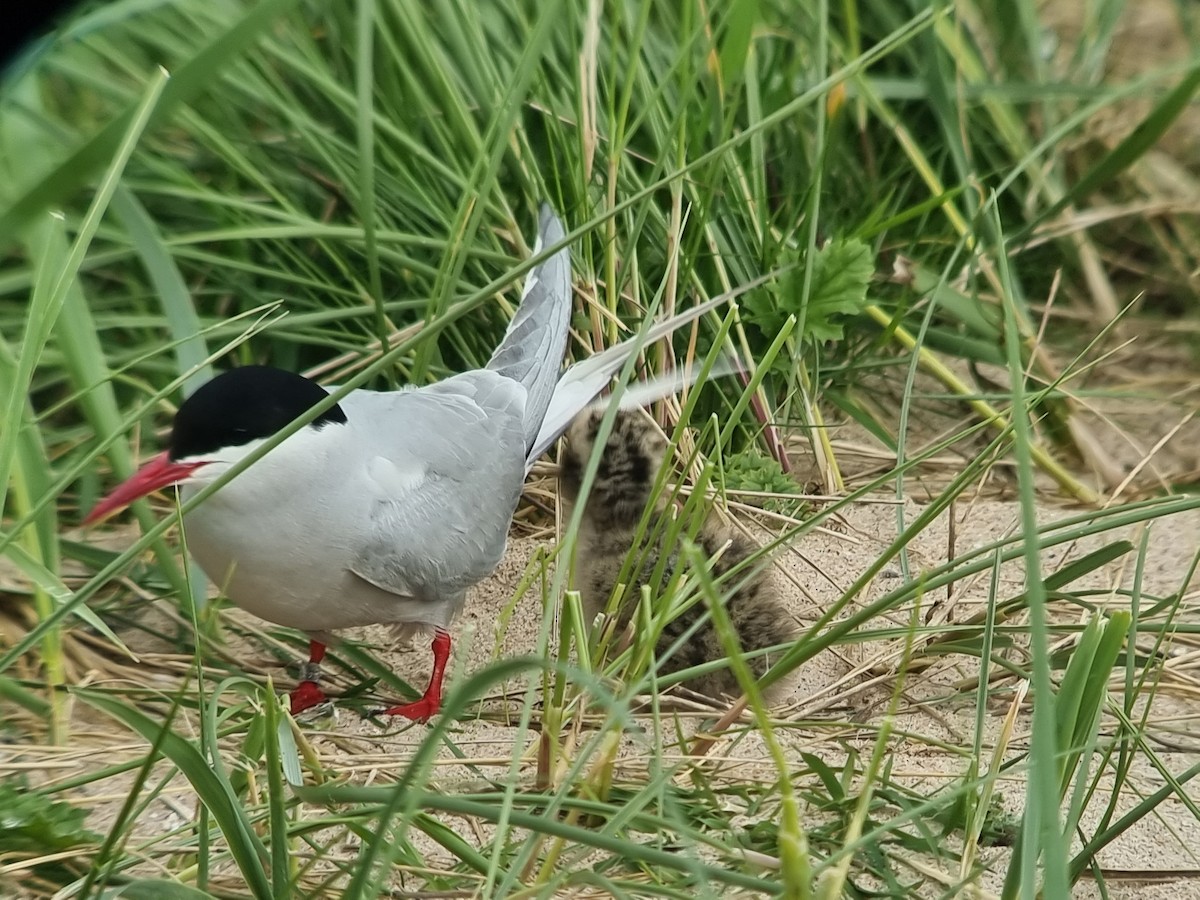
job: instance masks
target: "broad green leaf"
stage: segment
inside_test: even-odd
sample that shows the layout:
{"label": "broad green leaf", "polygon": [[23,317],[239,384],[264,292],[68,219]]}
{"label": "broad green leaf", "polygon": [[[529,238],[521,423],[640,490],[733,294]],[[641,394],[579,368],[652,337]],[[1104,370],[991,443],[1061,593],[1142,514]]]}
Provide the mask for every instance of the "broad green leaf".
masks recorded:
{"label": "broad green leaf", "polygon": [[731,83],[740,82],[750,49],[754,28],[759,18],[759,0],[734,0],[725,7],[724,29],[719,39],[719,56],[722,77],[727,89]]}
{"label": "broad green leaf", "polygon": [[[843,319],[860,313],[865,309],[868,287],[875,268],[869,246],[856,238],[833,240],[820,248],[807,264],[813,268],[811,292],[805,318],[806,337],[819,342],[841,339],[843,332]],[[784,275],[775,291],[758,291],[748,296],[744,303],[746,317],[766,335],[775,336],[790,314],[799,316],[803,300],[802,295],[803,273],[798,270]]]}

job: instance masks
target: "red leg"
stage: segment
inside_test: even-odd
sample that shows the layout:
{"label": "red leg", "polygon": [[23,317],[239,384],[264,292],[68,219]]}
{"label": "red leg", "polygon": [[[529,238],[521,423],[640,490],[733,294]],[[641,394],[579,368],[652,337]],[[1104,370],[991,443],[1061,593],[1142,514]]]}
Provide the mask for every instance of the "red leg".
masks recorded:
{"label": "red leg", "polygon": [[451,652],[451,639],[448,633],[439,628],[435,633],[432,643],[433,661],[433,669],[429,684],[422,698],[411,703],[394,706],[383,711],[384,715],[398,715],[423,723],[439,711],[441,703],[441,693],[445,670]]}
{"label": "red leg", "polygon": [[302,671],[302,679],[290,695],[290,701],[291,711],[293,715],[324,702],[326,697],[318,685],[320,674],[320,664],[324,657],[326,650],[325,645],[315,640],[310,640],[310,656]]}

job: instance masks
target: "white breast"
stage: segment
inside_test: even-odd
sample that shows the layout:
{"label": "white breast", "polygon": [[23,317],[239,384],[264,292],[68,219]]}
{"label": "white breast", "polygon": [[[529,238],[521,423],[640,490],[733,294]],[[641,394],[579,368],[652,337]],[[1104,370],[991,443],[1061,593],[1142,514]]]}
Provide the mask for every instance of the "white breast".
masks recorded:
{"label": "white breast", "polygon": [[[412,623],[445,626],[456,611],[457,597],[412,599],[384,590],[361,579],[351,571],[356,548],[362,544],[372,511],[373,497],[366,486],[366,463],[345,442],[332,439],[328,429],[320,432],[302,430],[243,472],[184,518],[186,548],[225,595],[238,606],[268,621],[306,631],[325,631],[376,623]],[[198,491],[199,484],[184,486],[184,499]],[[391,476],[402,481],[406,474],[391,466]]]}

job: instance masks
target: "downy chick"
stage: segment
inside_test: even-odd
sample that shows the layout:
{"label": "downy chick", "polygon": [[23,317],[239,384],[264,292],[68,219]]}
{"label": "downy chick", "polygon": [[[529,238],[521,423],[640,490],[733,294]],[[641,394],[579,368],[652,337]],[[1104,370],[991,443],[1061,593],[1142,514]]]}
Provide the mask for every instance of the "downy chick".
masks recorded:
{"label": "downy chick", "polygon": [[[644,534],[654,536],[651,546],[634,547],[640,525],[669,444],[645,414],[636,409],[618,411],[587,499],[576,549],[576,581],[589,622],[606,608],[631,551],[641,560],[640,572],[633,577],[617,604],[618,632],[627,626],[641,596],[641,585],[652,584],[664,550],[665,529],[656,528],[653,519]],[[753,574],[753,563],[722,587],[722,594],[732,585],[738,585],[726,601],[726,610],[743,650],[747,653],[787,642],[798,636],[796,622],[780,600],[776,576],[770,566]],[[664,659],[670,646],[704,614],[707,606],[699,601],[666,625],[655,648],[663,675],[727,657],[710,617],[670,658]],[[572,506],[577,500],[605,410],[591,408],[577,417],[566,432],[567,443],[560,459],[560,493]],[[759,548],[710,514],[694,539],[710,561],[710,574],[718,579],[758,552]],[[689,681],[690,688],[711,697],[741,692],[733,672],[727,668]],[[775,659],[762,655],[746,660],[755,677],[761,677]],[[660,581],[666,584],[680,563],[677,549],[671,548]],[[669,501],[664,498],[657,503],[656,516],[665,515]]]}

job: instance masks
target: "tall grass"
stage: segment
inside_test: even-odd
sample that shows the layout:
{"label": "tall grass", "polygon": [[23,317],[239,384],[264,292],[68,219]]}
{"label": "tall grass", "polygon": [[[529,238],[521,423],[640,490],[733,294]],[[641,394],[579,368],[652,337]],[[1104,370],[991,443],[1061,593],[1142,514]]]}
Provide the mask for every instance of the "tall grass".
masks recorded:
{"label": "tall grass", "polygon": [[[586,889],[621,896],[718,896],[733,890],[793,897],[946,892],[987,883],[1006,896],[1063,896],[1113,841],[1173,799],[1195,814],[1184,771],[1159,757],[1152,718],[1172,634],[1189,633],[1190,571],[1175,591],[1150,596],[1141,584],[1149,540],[1200,503],[1186,492],[1104,503],[1124,476],[1077,418],[1076,378],[1102,359],[1127,299],[1095,263],[1117,249],[1071,217],[1097,197],[1134,191],[1132,173],[1200,87],[1200,55],[1148,69],[1130,83],[1098,83],[1099,50],[1050,66],[1034,4],[845,2],[587,3],[229,0],[177,5],[126,1],[85,9],[8,72],[0,96],[0,398],[0,489],[5,499],[0,551],[28,587],[0,602],[0,736],[33,748],[76,740],[71,712],[83,703],[143,742],[130,758],[34,786],[40,798],[72,800],[79,789],[119,784],[127,799],[98,842],[80,833],[78,854],[56,869],[30,851],[0,874],[44,895],[101,896],[135,885],[147,896],[375,896],[400,883],[417,890],[536,896]],[[647,351],[638,366],[660,371],[736,349],[748,370],[669,405],[677,450],[700,484],[734,495],[746,470],[791,490],[786,474],[802,456],[833,501],[783,525],[776,546],[796,545],[868,496],[898,497],[896,530],[822,614],[719,727],[756,731],[775,775],[742,781],[703,759],[710,745],[656,697],[679,678],[657,674],[651,637],[678,608],[700,603],[735,649],[718,600],[732,588],[696,567],[648,610],[643,640],[608,660],[565,588],[577,522],[566,525],[553,578],[543,557],[526,575],[546,604],[531,658],[501,659],[455,684],[440,718],[378,784],[342,779],[259,681],[229,672],[213,634],[220,620],[174,540],[175,518],[135,510],[144,535],[118,551],[98,550],[69,529],[112,478],[127,475],[184,393],[218,367],[264,361],[350,386],[424,383],[484,362],[504,330],[529,263],[525,235],[542,198],[567,218],[578,302],[571,353],[579,357],[619,340],[649,316],[749,286],[730,316],[711,315],[697,334]],[[855,644],[890,648],[886,715],[869,721],[798,722],[768,710],[758,693],[810,660]],[[119,637],[136,594],[171,598],[183,627],[166,637],[193,660],[172,687],[76,685],[97,633],[115,671],[137,671]],[[976,493],[1002,461],[1015,465],[1020,530],[919,572],[909,546]],[[972,661],[975,734],[960,747],[898,728],[903,690],[945,654]],[[458,737],[481,697],[510,678],[529,686],[512,706],[512,764],[469,788],[442,784],[433,774],[439,753],[473,764]],[[900,738],[941,749],[961,763],[947,787],[911,788],[888,761]],[[930,596],[990,571],[984,615],[954,624],[924,619]],[[177,773],[201,801],[191,821],[160,835],[138,828],[138,813],[167,792]],[[1086,153],[1089,117],[1137,93],[1152,98],[1126,140]],[[853,421],[892,455],[886,469],[850,479],[831,422]],[[1094,317],[1083,340],[1042,327],[1041,301],[1059,288]],[[364,647],[336,654],[372,691],[405,687]],[[949,452],[963,463],[920,507],[907,503],[915,476]],[[937,401],[955,411],[954,426],[918,446],[909,427]],[[1088,581],[1117,559],[1137,570],[1135,586],[1098,598]],[[1137,246],[1184,285],[1179,247],[1158,233]],[[1039,516],[1034,480],[1043,472],[1080,509]],[[1001,781],[1017,774],[1027,787],[1011,827],[996,807]],[[1166,786],[1133,804],[1135,762],[1157,768]],[[688,527],[710,502],[697,489],[676,526],[689,559]],[[1056,570],[1046,554],[1086,540],[1099,547]],[[1012,560],[1023,564],[1025,588],[1009,593],[996,572]],[[1123,4],[1103,2],[1094,22],[1101,45]],[[873,580],[896,562],[903,584],[872,593]],[[996,741],[983,728],[998,702],[1009,713]],[[532,782],[519,748],[541,748]],[[971,376],[991,365],[1006,373],[1003,384]],[[426,865],[433,845],[450,864]]]}

